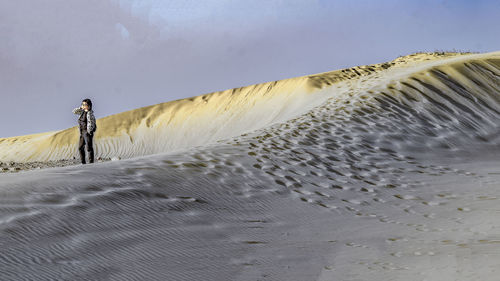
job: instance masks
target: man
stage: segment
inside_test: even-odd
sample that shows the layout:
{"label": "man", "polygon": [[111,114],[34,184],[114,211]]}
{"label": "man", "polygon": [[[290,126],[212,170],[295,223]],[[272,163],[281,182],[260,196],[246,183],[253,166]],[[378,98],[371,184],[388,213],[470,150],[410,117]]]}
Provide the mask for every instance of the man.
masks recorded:
{"label": "man", "polygon": [[93,137],[97,127],[95,118],[93,112],[92,107],[92,103],[90,99],[84,99],[80,107],[73,110],[73,113],[80,116],[78,120],[79,128],[80,132],[79,149],[80,156],[82,164],[86,164],[85,153],[85,145],[87,145],[87,151],[89,155],[89,162],[94,164]]}

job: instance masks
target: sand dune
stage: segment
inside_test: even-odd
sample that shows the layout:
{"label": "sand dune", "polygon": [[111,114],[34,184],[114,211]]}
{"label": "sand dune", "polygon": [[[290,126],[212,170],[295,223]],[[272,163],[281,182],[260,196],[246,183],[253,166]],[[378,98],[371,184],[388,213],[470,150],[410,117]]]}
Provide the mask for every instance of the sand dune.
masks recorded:
{"label": "sand dune", "polygon": [[[419,54],[401,57],[390,63],[341,70],[257,85],[143,108],[100,119],[99,152],[134,158],[100,163],[0,174],[0,280],[190,280],[239,281],[272,280],[294,281],[313,280],[470,280],[497,281],[500,245],[499,193],[500,115],[500,52],[486,54],[446,55]],[[65,157],[64,142],[69,156],[71,141],[77,131],[73,128],[69,130],[1,140],[4,155],[39,157]],[[33,152],[24,147],[29,142],[42,144]],[[139,156],[156,151],[170,152]]]}
{"label": "sand dune", "polygon": [[[94,143],[97,157],[107,158],[116,157],[124,158],[166,152],[172,152],[191,147],[204,145],[239,135],[299,116],[334,96],[348,95],[354,90],[367,90],[380,84],[386,85],[389,80],[396,80],[412,74],[421,76],[428,80],[433,78],[432,68],[445,68],[466,85],[471,85],[473,76],[469,77],[463,75],[464,64],[473,62],[491,72],[491,64],[497,64],[499,53],[473,54],[464,55],[445,53],[415,54],[398,58],[391,62],[357,67],[231,89],[145,107],[97,119],[98,129]],[[79,133],[76,126],[64,130],[0,139],[0,160],[22,162],[56,160],[78,158],[77,146]],[[397,80],[394,85],[398,89],[402,86]]]}

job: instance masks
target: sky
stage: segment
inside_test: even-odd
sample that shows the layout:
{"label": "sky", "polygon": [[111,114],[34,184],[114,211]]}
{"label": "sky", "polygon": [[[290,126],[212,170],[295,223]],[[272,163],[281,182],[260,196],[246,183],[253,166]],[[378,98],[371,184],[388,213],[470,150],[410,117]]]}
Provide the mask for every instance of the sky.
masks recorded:
{"label": "sky", "polygon": [[93,100],[95,117],[99,118],[136,108],[217,91],[350,67],[390,61],[399,56],[421,51],[450,50],[489,52],[500,50],[500,1],[474,0],[274,0],[39,0],[0,0],[0,93],[2,108],[0,112],[0,138],[60,130],[77,125],[77,116],[71,112],[85,97]]}

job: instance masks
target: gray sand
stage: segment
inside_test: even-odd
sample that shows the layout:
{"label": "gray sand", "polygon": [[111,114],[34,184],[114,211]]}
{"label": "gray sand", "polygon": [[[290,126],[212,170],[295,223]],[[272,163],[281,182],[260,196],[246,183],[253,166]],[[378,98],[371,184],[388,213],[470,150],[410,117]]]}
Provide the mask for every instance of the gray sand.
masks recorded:
{"label": "gray sand", "polygon": [[[500,261],[500,162],[500,82],[500,59],[481,64],[471,62],[445,69],[432,69],[423,74],[400,80],[398,85],[367,92],[358,92],[333,98],[302,116],[218,143],[181,151],[85,165],[71,166],[0,174],[0,280],[232,280],[244,281],[267,280],[301,281],[308,280],[436,280],[498,280],[498,265]],[[472,91],[464,85],[477,85]]]}

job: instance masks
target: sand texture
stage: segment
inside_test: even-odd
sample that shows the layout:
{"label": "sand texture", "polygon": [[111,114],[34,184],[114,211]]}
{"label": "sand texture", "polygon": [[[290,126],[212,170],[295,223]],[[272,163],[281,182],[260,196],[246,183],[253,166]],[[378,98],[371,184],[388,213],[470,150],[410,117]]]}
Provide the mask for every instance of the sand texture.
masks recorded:
{"label": "sand texture", "polygon": [[[451,57],[463,61],[479,56],[448,54],[439,55],[431,54],[416,54],[398,58],[392,62],[356,67],[329,72],[247,86],[149,106],[97,119],[98,130],[95,135],[94,142],[96,157],[109,158],[115,157],[126,158],[180,150],[191,147],[209,144],[291,119],[305,113],[334,96],[350,96],[353,90],[360,91],[378,84],[384,84],[397,73],[423,71],[434,65],[437,58],[439,64],[445,64]],[[28,162],[37,161],[52,161],[79,158],[77,149],[79,134],[77,126],[65,130],[5,138],[0,138],[0,161]],[[409,68],[402,72],[401,68]]]}
{"label": "sand texture", "polygon": [[[486,54],[415,54],[377,65],[357,67],[250,86],[147,107],[98,119],[97,156],[108,157],[121,156],[121,160],[0,174],[0,280],[213,280],[244,281],[267,280],[299,281],[420,280],[436,281],[451,280],[498,281],[500,256],[500,51]],[[62,131],[3,139],[0,143],[0,161],[28,161],[70,158],[76,153],[76,128]]]}

